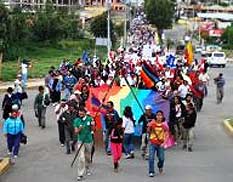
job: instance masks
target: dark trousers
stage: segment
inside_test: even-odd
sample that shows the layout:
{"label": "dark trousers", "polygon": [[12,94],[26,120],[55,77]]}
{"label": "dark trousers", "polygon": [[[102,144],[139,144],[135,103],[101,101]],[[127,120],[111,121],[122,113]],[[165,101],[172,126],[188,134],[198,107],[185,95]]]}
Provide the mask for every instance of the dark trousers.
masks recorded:
{"label": "dark trousers", "polygon": [[61,144],[65,144],[65,133],[64,124],[59,122],[58,121],[58,126],[59,140]]}
{"label": "dark trousers", "polygon": [[38,118],[39,126],[45,127],[46,123],[45,125],[46,120],[46,116],[45,118],[46,113],[46,109],[47,108],[43,107],[39,109],[38,110]]}
{"label": "dark trousers", "polygon": [[20,146],[21,134],[22,134],[21,132],[15,135],[7,134],[7,143],[9,152],[12,152],[13,149],[13,155],[18,155],[19,150]]}

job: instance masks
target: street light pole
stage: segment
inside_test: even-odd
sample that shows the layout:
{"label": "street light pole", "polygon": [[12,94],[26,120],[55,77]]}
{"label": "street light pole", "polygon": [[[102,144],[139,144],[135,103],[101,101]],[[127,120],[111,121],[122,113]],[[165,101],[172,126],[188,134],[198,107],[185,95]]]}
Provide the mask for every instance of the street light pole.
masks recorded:
{"label": "street light pole", "polygon": [[127,40],[126,41],[127,37],[127,4],[125,4],[125,15],[124,28],[124,48],[126,48],[126,44]]}
{"label": "street light pole", "polygon": [[108,56],[111,50],[111,43],[110,28],[110,12],[111,4],[111,0],[108,0],[107,3],[107,15],[108,13],[107,20],[107,42]]}

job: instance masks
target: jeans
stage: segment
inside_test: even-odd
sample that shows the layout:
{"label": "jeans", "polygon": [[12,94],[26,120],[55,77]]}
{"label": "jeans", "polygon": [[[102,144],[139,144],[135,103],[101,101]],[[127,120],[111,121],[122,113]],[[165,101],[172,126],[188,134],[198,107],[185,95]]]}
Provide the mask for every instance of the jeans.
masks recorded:
{"label": "jeans", "polygon": [[46,123],[46,115],[45,117],[46,113],[46,108],[42,107],[43,108],[38,109],[38,120],[39,126],[45,127]]}
{"label": "jeans", "polygon": [[18,155],[19,150],[20,146],[21,134],[22,134],[21,132],[15,135],[7,134],[7,143],[9,152],[12,152],[13,149],[13,155]]}
{"label": "jeans", "polygon": [[183,144],[186,145],[187,147],[191,147],[192,148],[194,141],[194,133],[193,129],[195,128],[191,128],[189,129],[183,129],[183,139],[184,137]]}
{"label": "jeans", "polygon": [[217,97],[217,102],[218,104],[221,103],[224,95],[224,91],[223,87],[217,87],[217,95],[216,93]]}
{"label": "jeans", "polygon": [[111,148],[109,136],[110,134],[109,133],[109,129],[105,129],[107,130],[103,133],[103,135],[105,146],[105,152],[108,152],[106,153],[111,152]]}
{"label": "jeans", "polygon": [[28,75],[29,74],[26,73],[22,74],[22,86],[24,90],[28,87],[27,86]]}
{"label": "jeans", "polygon": [[133,133],[131,134],[125,134],[124,137],[124,144],[125,154],[128,155],[134,152],[133,138],[134,134]]}
{"label": "jeans", "polygon": [[165,155],[164,150],[164,148],[158,145],[157,145],[150,143],[149,148],[149,173],[155,173],[154,168],[155,152],[157,152],[158,162],[157,167],[158,165],[159,170],[161,168],[163,168],[164,164]]}

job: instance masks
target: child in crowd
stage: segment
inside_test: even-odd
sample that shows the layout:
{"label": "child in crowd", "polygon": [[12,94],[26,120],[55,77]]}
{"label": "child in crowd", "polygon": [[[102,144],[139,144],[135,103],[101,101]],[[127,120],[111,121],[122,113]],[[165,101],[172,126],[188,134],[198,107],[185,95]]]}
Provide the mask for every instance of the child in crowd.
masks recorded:
{"label": "child in crowd", "polygon": [[113,127],[110,131],[111,150],[113,159],[114,167],[114,171],[117,172],[118,172],[119,164],[120,158],[121,160],[122,152],[122,147],[124,131],[122,127],[122,120],[120,117],[119,120],[115,123]]}

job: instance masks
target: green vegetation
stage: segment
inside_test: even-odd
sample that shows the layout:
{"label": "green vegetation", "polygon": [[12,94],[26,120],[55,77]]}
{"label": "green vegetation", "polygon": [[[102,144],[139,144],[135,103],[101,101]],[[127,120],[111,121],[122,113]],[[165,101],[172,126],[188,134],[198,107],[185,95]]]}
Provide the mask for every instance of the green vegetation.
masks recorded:
{"label": "green vegetation", "polygon": [[[81,57],[84,50],[87,50],[91,57],[93,56],[96,49],[96,53],[102,60],[106,60],[106,56],[107,48],[99,46],[95,48],[95,40],[81,39],[77,41],[72,41],[64,40],[66,41],[61,41],[53,45],[47,45],[40,43],[31,43],[23,46],[24,48],[20,56],[21,58],[25,57],[32,60],[32,68],[29,69],[29,77],[32,78],[42,77],[46,75],[51,65],[58,66],[64,58],[69,59],[71,63],[79,57]],[[5,81],[14,80],[17,74],[20,69],[18,64],[16,60],[14,61],[3,62],[2,76],[2,80]]]}
{"label": "green vegetation", "polygon": [[41,8],[34,14],[27,13],[23,13],[21,9],[17,7],[12,10],[7,9],[0,1],[0,54],[3,54],[3,61],[13,60],[17,59],[24,50],[24,46],[21,45],[30,45],[31,42],[38,43],[40,44],[41,42],[53,45],[61,40],[68,39],[76,40],[82,37],[82,32],[80,26],[79,16],[69,12],[65,10],[56,10],[52,5],[51,1],[47,1],[45,9]]}
{"label": "green vegetation", "polygon": [[161,41],[161,36],[164,29],[171,28],[172,26],[174,15],[174,2],[171,0],[145,0],[144,6],[147,17],[151,24],[154,24],[158,30],[158,34]]}
{"label": "green vegetation", "polygon": [[233,34],[233,25],[232,25],[228,27],[227,27],[221,38],[221,40],[223,43],[223,47],[227,49],[233,49],[233,38],[232,40]]}
{"label": "green vegetation", "polygon": [[228,120],[229,124],[233,127],[233,119],[229,119],[231,120]]}

